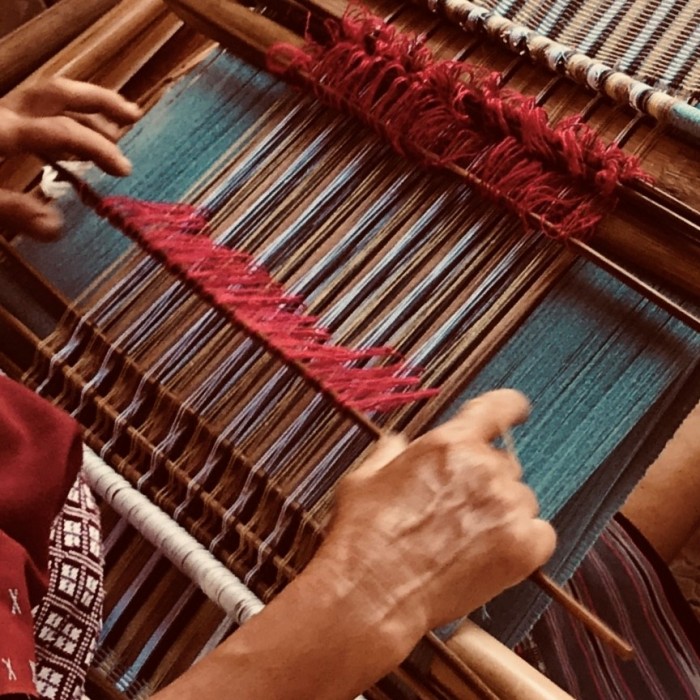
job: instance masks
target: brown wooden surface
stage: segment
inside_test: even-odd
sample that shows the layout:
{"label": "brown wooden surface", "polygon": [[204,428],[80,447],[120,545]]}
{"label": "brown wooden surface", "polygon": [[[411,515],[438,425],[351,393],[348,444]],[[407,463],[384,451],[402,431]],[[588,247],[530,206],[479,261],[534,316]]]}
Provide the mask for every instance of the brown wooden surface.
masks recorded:
{"label": "brown wooden surface", "polygon": [[2,7],[2,13],[0,13],[0,39],[31,19],[38,14],[46,10],[47,6],[43,0],[5,0]]}
{"label": "brown wooden surface", "polygon": [[[34,18],[0,40],[0,95],[14,86],[43,64],[57,52],[94,23],[117,4],[118,0],[64,0]],[[8,3],[12,6],[12,0],[4,0],[4,5]],[[3,6],[3,13],[9,11]]]}

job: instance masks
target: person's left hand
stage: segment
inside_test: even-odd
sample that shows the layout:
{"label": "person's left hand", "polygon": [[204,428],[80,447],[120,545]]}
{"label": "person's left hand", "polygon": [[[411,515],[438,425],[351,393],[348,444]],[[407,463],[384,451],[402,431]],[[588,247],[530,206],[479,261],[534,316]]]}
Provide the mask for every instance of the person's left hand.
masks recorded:
{"label": "person's left hand", "polygon": [[[0,158],[18,154],[29,153],[53,159],[71,156],[92,161],[109,175],[124,176],[131,172],[131,165],[115,143],[120,133],[119,126],[135,122],[141,115],[141,109],[112,90],[63,78],[57,78],[16,89],[0,100]],[[58,209],[30,194],[14,192],[0,188],[0,228],[12,232],[23,233],[44,240],[53,239],[61,233],[62,219]]]}

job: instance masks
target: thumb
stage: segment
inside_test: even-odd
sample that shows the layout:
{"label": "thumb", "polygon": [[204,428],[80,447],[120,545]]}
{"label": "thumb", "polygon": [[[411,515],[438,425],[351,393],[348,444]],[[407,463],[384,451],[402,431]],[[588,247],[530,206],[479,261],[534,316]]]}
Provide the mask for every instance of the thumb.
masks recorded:
{"label": "thumb", "polygon": [[35,238],[43,240],[49,240],[57,238],[61,232],[62,218],[60,212],[53,206],[42,203],[39,199],[30,194],[19,193],[0,189],[0,228],[13,233],[23,233]]}

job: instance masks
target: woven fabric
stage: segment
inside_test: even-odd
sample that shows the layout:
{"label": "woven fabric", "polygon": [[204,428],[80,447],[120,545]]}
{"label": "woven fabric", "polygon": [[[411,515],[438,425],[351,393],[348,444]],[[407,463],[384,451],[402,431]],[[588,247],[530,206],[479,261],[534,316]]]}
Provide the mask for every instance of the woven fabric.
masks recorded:
{"label": "woven fabric", "polygon": [[559,606],[551,605],[518,651],[576,699],[593,700],[696,700],[700,695],[700,628],[666,567],[643,537],[619,515],[609,525],[567,586],[572,595],[612,624],[636,648],[633,661],[621,661],[603,644],[592,636]]}
{"label": "woven fabric", "polygon": [[700,91],[700,3],[683,0],[476,0],[476,4],[489,8],[508,18],[646,82],[678,90],[687,95],[697,95]]}
{"label": "woven fabric", "polygon": [[[646,460],[636,458],[653,418],[668,416],[669,404],[679,403],[669,392],[681,384],[698,357],[696,336],[614,279],[586,264],[578,264],[549,294],[457,401],[498,386],[515,386],[530,396],[535,407],[531,419],[515,436],[528,483],[538,492],[546,518],[560,515],[560,549],[551,571],[561,580],[568,577],[655,454],[653,447],[646,450]],[[126,193],[145,199],[183,199],[188,187],[200,189],[223,152],[231,157],[247,128],[254,126],[276,99],[286,99],[287,89],[225,54],[189,75],[130,133],[124,143],[134,164],[134,175],[125,183],[97,177],[91,180],[103,194]],[[106,248],[113,244],[114,254],[126,246],[123,238],[78,206],[67,205],[66,219],[73,234],[56,243],[50,251],[38,244],[22,243],[23,251],[37,269],[44,270],[69,297],[83,288],[83,276],[103,269],[111,259]],[[525,605],[504,600],[501,616],[490,605],[492,632],[508,643],[516,643],[538,616],[531,597]],[[325,157],[326,143],[320,138],[283,168],[277,158],[275,187],[264,189],[273,205],[280,192]],[[304,209],[300,224],[289,225],[264,261],[276,273],[289,257],[276,253],[293,236],[299,236],[299,247],[335,209],[326,204],[320,215]],[[335,452],[295,494],[305,508],[325,507],[324,496],[342,463]],[[219,401],[230,402],[227,380],[217,384],[218,370],[207,373],[207,411]],[[184,333],[169,360],[158,365],[170,381],[179,364],[191,361]],[[225,425],[225,431],[253,440],[248,419]],[[289,450],[271,451],[261,468],[279,470]],[[55,258],[77,259],[84,254],[91,260],[91,266],[66,265],[55,275]],[[247,249],[240,239],[249,229],[238,224],[229,234],[232,246]],[[451,207],[455,217],[463,216],[471,201],[467,193]],[[407,246],[392,250],[393,268],[405,264]],[[342,191],[350,175],[340,175],[328,198]],[[480,235],[493,236],[493,224],[472,226]],[[263,232],[271,229],[258,223],[258,208],[246,209]],[[261,400],[250,412],[257,420],[266,406]],[[425,229],[425,239],[448,224],[437,224]],[[378,322],[358,324],[369,337]],[[188,165],[182,177],[173,177],[179,161]],[[355,450],[356,441],[349,439],[337,449]],[[324,319],[342,318],[335,308],[329,308]],[[532,610],[532,617],[513,616],[512,610]],[[430,274],[439,275],[451,261],[447,259]],[[446,198],[434,205],[448,207],[454,200]],[[474,240],[464,235],[459,245],[468,246]],[[456,316],[454,328],[469,327]],[[133,333],[134,342],[142,343],[144,334]],[[326,274],[321,283],[331,285],[334,278]],[[304,116],[313,113],[313,107],[304,105]],[[241,169],[249,183],[253,174]],[[627,439],[639,424],[641,432]],[[379,153],[367,148],[367,158]],[[355,159],[353,169],[360,168],[361,160]],[[377,217],[377,228],[387,220]],[[416,360],[425,367],[424,354]],[[425,351],[433,352],[437,339]],[[157,307],[160,320],[167,316]],[[257,163],[257,156],[244,163]]]}
{"label": "woven fabric", "polygon": [[49,589],[35,614],[35,631],[37,664],[36,671],[36,685],[41,697],[50,700],[77,700],[83,697],[85,677],[93,656],[102,621],[103,587],[103,572],[100,515],[90,490],[81,474],[68,495],[64,508],[53,524],[50,548],[50,578]]}

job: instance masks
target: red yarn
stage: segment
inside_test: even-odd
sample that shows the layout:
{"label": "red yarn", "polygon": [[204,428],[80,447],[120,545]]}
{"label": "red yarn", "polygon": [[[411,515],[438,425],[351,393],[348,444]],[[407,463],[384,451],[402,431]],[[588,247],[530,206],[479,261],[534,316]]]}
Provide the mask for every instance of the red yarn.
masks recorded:
{"label": "red yarn", "polygon": [[218,245],[208,238],[206,217],[194,207],[186,204],[154,203],[123,197],[100,198],[92,189],[59,167],[61,174],[75,185],[83,201],[162,263],[170,271],[185,281],[193,290],[223,313],[242,330],[259,341],[272,353],[286,363],[296,366],[306,379],[341,405],[357,411],[385,411],[419,400],[430,398],[437,393],[438,389],[419,389],[420,370],[408,364],[399,352],[389,347],[349,348],[333,344],[329,330],[317,325],[317,318],[306,314],[302,298],[287,293],[251,255]]}
{"label": "red yarn", "polygon": [[321,101],[339,110],[352,113],[379,132],[397,152],[429,166],[463,169],[466,180],[498,203],[502,203],[521,217],[527,228],[540,227],[547,236],[558,238],[589,236],[604,214],[614,206],[616,186],[645,178],[637,159],[626,155],[618,146],[606,144],[576,116],[551,127],[545,110],[537,106],[534,99],[500,86],[500,76],[457,61],[437,61],[421,39],[405,35],[358,7],[349,9],[341,22],[330,20],[325,24],[329,40],[320,45],[309,36],[304,50],[290,45],[275,45],[268,53],[269,69],[313,91]]}

